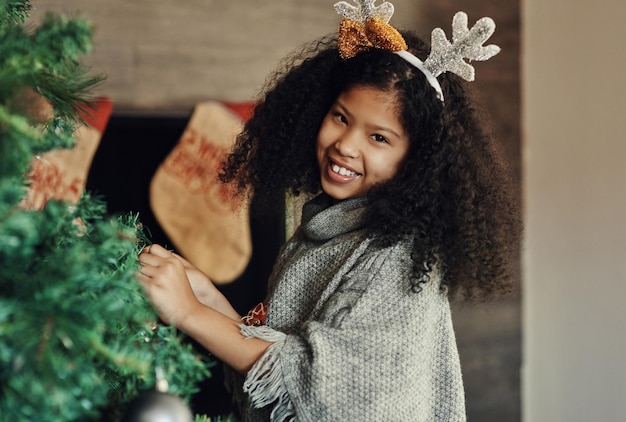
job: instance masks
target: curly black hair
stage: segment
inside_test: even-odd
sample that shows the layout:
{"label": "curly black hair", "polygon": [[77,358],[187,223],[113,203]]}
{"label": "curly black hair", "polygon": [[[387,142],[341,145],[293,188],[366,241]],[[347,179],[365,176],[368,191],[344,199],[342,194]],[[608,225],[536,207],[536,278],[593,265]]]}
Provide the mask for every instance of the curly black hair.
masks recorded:
{"label": "curly black hair", "polygon": [[[451,294],[470,299],[484,298],[507,292],[513,275],[512,266],[521,231],[520,216],[512,181],[497,145],[487,134],[464,88],[464,82],[454,74],[444,74],[438,77],[446,102],[439,101],[423,73],[394,53],[374,48],[347,60],[340,59],[335,36],[327,36],[307,45],[286,60],[268,81],[251,118],[238,138],[234,149],[225,162],[219,178],[224,182],[234,182],[239,192],[254,191],[255,197],[274,197],[272,193],[283,191],[314,194],[321,190],[320,175],[315,152],[318,130],[331,105],[341,93],[353,87],[371,87],[394,94],[399,118],[410,138],[409,152],[393,179],[370,188],[367,226],[379,246],[386,246],[410,235],[413,240],[413,266],[412,289],[419,292],[435,265],[443,276],[442,287]],[[424,61],[430,46],[413,33],[401,31],[411,52]]]}

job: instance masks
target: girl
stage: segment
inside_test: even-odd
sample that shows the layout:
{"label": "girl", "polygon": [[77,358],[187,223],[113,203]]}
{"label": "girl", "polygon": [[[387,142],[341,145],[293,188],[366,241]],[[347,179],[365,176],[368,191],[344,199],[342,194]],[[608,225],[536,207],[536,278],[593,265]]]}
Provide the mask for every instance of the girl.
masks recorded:
{"label": "girl", "polygon": [[[280,190],[318,194],[303,206],[301,225],[281,251],[270,279],[267,301],[244,320],[225,299],[205,276],[182,258],[155,244],[142,251],[140,280],[160,317],[187,333],[232,369],[231,386],[245,420],[350,420],[465,421],[464,392],[448,297],[484,298],[506,291],[511,274],[511,258],[519,239],[520,228],[512,188],[495,144],[484,132],[457,76],[447,73],[430,82],[427,73],[401,55],[383,48],[367,48],[346,59],[345,40],[327,36],[304,49],[274,76],[223,168],[221,179],[260,196]],[[413,33],[401,33],[410,53],[424,61],[430,48]]]}

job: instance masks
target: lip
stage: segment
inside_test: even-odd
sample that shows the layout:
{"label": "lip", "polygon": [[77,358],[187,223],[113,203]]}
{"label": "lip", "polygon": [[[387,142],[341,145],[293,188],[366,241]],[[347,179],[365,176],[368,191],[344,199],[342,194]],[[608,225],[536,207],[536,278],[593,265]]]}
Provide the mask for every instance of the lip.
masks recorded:
{"label": "lip", "polygon": [[[356,180],[362,176],[361,174],[349,166],[333,160],[329,158],[327,168],[327,174],[330,180],[334,182],[344,184],[352,182]],[[357,174],[356,176],[347,176],[341,175],[333,171],[332,168],[333,165],[337,165],[345,168]]]}

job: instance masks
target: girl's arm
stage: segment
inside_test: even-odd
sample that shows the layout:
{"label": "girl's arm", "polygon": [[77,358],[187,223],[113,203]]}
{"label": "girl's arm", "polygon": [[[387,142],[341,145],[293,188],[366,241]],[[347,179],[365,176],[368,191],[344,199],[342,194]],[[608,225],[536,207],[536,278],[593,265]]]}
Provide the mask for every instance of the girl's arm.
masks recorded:
{"label": "girl's arm", "polygon": [[[244,337],[240,330],[240,318],[228,302],[215,287],[211,288],[203,284],[206,289],[201,296],[206,303],[215,304],[216,309],[200,302],[193,290],[182,258],[157,245],[152,245],[140,253],[139,260],[142,265],[138,278],[145,289],[147,295],[160,318],[167,324],[172,324],[193,338],[211,353],[240,373],[245,374],[272,343],[261,339]],[[195,281],[201,281],[202,277],[192,274]]]}
{"label": "girl's arm", "polygon": [[244,337],[240,330],[240,322],[236,322],[211,308],[205,306],[201,306],[188,315],[177,327],[189,335],[219,359],[241,374],[246,375],[255,363],[272,343],[261,339]]}

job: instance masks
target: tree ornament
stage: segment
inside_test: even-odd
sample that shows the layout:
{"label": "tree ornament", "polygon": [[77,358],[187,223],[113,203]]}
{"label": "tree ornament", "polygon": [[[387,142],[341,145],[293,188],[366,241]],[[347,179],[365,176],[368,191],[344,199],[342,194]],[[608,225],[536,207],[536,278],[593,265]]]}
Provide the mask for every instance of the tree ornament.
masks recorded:
{"label": "tree ornament", "polygon": [[121,422],[193,422],[193,416],[189,408],[182,399],[172,394],[168,393],[168,383],[164,376],[163,371],[160,367],[156,368],[157,379],[155,389],[143,392],[134,400],[128,406]]}
{"label": "tree ornament", "polygon": [[126,412],[123,417],[122,422],[193,422],[193,416],[186,404],[180,398],[169,393],[156,390],[141,393],[135,400],[133,400],[129,405]]}

